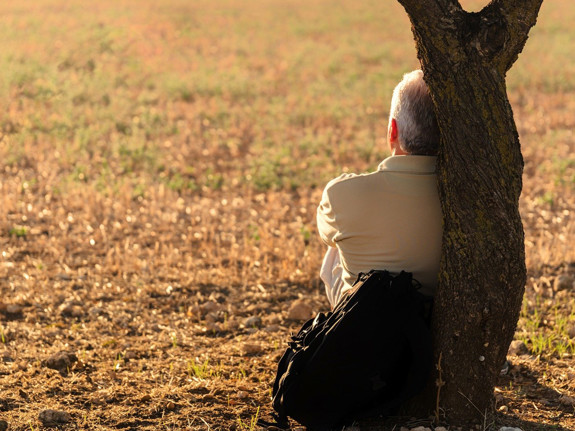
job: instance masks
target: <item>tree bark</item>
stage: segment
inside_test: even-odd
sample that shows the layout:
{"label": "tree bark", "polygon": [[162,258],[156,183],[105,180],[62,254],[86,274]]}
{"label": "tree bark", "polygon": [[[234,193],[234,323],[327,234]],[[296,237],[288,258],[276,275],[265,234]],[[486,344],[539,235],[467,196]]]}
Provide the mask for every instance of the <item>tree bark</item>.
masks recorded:
{"label": "tree bark", "polygon": [[435,410],[438,396],[441,413],[450,424],[479,423],[493,410],[493,389],[515,331],[520,311],[526,278],[523,229],[518,204],[522,186],[523,162],[518,135],[506,91],[505,75],[517,58],[527,39],[530,28],[535,24],[542,0],[494,0],[479,13],[469,13],[463,10],[457,0],[398,0],[409,15],[420,61],[435,107],[441,133],[440,152],[438,160],[438,184],[444,219],[443,246],[439,287],[436,297],[433,327],[436,364],[441,360],[443,387],[435,387],[416,405],[417,414],[425,417]]}

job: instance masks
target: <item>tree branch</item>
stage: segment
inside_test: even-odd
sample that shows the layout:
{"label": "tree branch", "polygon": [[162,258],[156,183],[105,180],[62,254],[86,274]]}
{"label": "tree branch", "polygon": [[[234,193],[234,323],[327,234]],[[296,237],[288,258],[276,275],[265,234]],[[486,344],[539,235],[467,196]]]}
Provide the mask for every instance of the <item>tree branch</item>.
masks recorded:
{"label": "tree branch", "polygon": [[[458,0],[397,0],[405,9],[410,19],[420,61],[425,74],[431,73],[430,66],[435,65],[450,65],[454,71],[463,59],[463,51],[458,39],[461,18],[465,13]],[[436,57],[431,60],[430,55]]]}
{"label": "tree branch", "polygon": [[454,28],[453,23],[455,14],[462,10],[458,0],[397,0],[403,6],[411,20],[412,24],[415,28],[427,28],[438,29],[448,27]]}
{"label": "tree branch", "polygon": [[[524,0],[520,1],[512,0],[494,0],[480,12],[482,18],[486,23],[483,33],[481,37],[485,42],[486,47],[490,45],[496,49],[492,58],[494,64],[504,76],[517,59],[519,54],[523,49],[528,38],[529,31],[536,23],[537,17],[543,0]],[[502,22],[496,23],[496,15],[502,18]]]}
{"label": "tree branch", "polygon": [[458,0],[397,0],[405,9],[411,21],[418,48],[418,55],[421,59],[430,51],[442,56],[444,64],[457,68],[464,57],[470,60],[475,58],[504,76],[517,59],[525,44],[530,30],[535,24],[543,0],[493,0],[478,13],[471,13],[464,11]]}

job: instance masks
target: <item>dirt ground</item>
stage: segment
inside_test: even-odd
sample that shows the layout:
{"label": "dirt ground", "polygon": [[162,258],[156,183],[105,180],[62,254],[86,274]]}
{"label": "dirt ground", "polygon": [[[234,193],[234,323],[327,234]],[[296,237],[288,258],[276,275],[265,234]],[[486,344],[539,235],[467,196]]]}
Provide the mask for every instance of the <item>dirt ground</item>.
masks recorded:
{"label": "dirt ground", "polygon": [[[276,365],[290,333],[298,330],[303,317],[328,307],[318,283],[310,286],[287,280],[278,283],[230,286],[189,283],[174,274],[151,273],[146,275],[97,269],[104,250],[97,247],[90,253],[89,242],[67,251],[73,258],[65,264],[47,261],[48,232],[54,230],[48,224],[29,237],[2,236],[2,249],[6,251],[1,267],[0,279],[4,287],[0,318],[2,323],[0,409],[0,419],[7,422],[10,430],[35,430],[51,424],[63,430],[82,429],[154,430],[158,429],[227,430],[257,429],[255,419],[271,417],[270,394]],[[484,425],[495,427],[502,425],[519,427],[523,430],[574,430],[575,370],[571,356],[546,358],[525,352],[522,356],[510,355],[511,367],[496,390],[497,416]],[[385,429],[414,428],[427,422],[398,417]],[[41,256],[48,268],[62,268],[58,272],[42,269],[32,262]],[[41,412],[47,409],[65,412],[55,418]],[[566,303],[572,303],[574,291],[562,292]],[[547,269],[550,278],[556,269]],[[299,309],[292,310],[294,302],[299,304]],[[536,297],[531,289],[527,294]]]}
{"label": "dirt ground", "polygon": [[[3,42],[0,52],[0,146],[0,430],[35,431],[51,427],[63,430],[255,430],[257,419],[271,417],[270,393],[276,366],[289,338],[307,318],[328,307],[318,275],[324,248],[317,234],[314,215],[325,183],[340,173],[372,171],[386,155],[386,131],[391,91],[403,73],[418,66],[409,21],[398,2],[307,0],[218,1],[146,0],[36,0],[32,2],[0,1],[0,30]],[[511,366],[495,391],[497,414],[478,427],[498,431],[501,426],[513,426],[525,431],[575,430],[575,222],[575,102],[573,80],[573,2],[544,2],[541,17],[519,61],[509,73],[508,85],[526,164],[520,210],[524,222],[528,282],[516,339],[526,344],[520,355],[509,355]],[[426,418],[393,418],[380,429],[397,430],[430,424]]]}

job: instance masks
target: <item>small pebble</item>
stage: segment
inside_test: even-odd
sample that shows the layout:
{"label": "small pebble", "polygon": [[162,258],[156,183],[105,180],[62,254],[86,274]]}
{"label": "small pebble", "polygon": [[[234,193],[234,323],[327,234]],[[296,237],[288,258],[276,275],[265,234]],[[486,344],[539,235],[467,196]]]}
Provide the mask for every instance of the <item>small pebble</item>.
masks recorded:
{"label": "small pebble", "polygon": [[128,361],[131,360],[138,358],[137,357],[137,353],[131,350],[127,350],[124,355],[124,359]]}
{"label": "small pebble", "polygon": [[271,324],[273,325],[269,325],[264,328],[264,331],[270,333],[279,331],[281,329],[280,325],[276,324]]}
{"label": "small pebble", "polygon": [[249,328],[259,327],[262,323],[262,319],[258,316],[252,316],[247,318],[243,321],[243,323],[244,327]]}
{"label": "small pebble", "polygon": [[248,393],[244,391],[241,391],[241,390],[237,392],[237,398],[242,399],[244,399],[248,397]]}
{"label": "small pebble", "polygon": [[412,428],[411,431],[433,431],[430,428],[422,426],[418,426],[420,427]]}
{"label": "small pebble", "polygon": [[214,332],[220,332],[221,330],[221,325],[217,322],[209,321],[207,322],[206,323],[206,327],[207,331]]}
{"label": "small pebble", "polygon": [[235,318],[231,317],[224,323],[225,328],[229,331],[233,331],[239,328],[239,324]]}
{"label": "small pebble", "polygon": [[525,355],[529,353],[529,351],[527,347],[523,341],[519,340],[515,340],[511,342],[511,343],[508,351],[509,355],[513,355],[520,356]]}
{"label": "small pebble", "polygon": [[290,320],[309,320],[312,316],[313,310],[311,306],[306,302],[302,300],[297,300],[292,303],[289,310],[287,318]]}
{"label": "small pebble", "polygon": [[192,318],[199,319],[201,316],[201,310],[199,306],[198,305],[189,306],[186,313],[187,317]]}
{"label": "small pebble", "polygon": [[43,425],[48,427],[57,425],[61,424],[65,424],[71,421],[71,417],[70,414],[64,411],[55,410],[49,409],[45,409],[47,410],[42,410],[39,414],[39,419]]}
{"label": "small pebble", "polygon": [[569,275],[565,274],[561,274],[555,279],[554,284],[554,290],[557,291],[572,289],[574,284],[574,278]]}
{"label": "small pebble", "polygon": [[274,324],[278,324],[282,323],[282,317],[280,313],[274,313],[270,315],[269,315],[266,320],[266,323],[273,325]]}
{"label": "small pebble", "polygon": [[205,317],[206,322],[217,322],[221,320],[219,315],[215,312],[209,312]]}
{"label": "small pebble", "polygon": [[212,312],[216,312],[220,310],[220,305],[214,301],[207,301],[207,302],[200,305],[200,310],[203,316],[204,315],[205,315]]}
{"label": "small pebble", "polygon": [[72,353],[66,352],[60,352],[53,355],[42,361],[42,365],[48,368],[54,369],[60,372],[61,375],[65,376],[68,372],[74,362],[79,361],[76,355]]}
{"label": "small pebble", "polygon": [[498,430],[501,431],[523,431],[519,428],[511,427],[502,427]]}
{"label": "small pebble", "polygon": [[22,314],[23,309],[21,306],[14,304],[8,304],[6,307],[6,314],[13,315],[18,315]]}
{"label": "small pebble", "polygon": [[105,314],[105,313],[104,309],[100,307],[94,306],[89,309],[88,312],[89,315],[95,317]]}
{"label": "small pebble", "polygon": [[575,398],[566,395],[562,395],[559,400],[560,403],[565,406],[575,406]]}
{"label": "small pebble", "polygon": [[81,306],[74,304],[70,304],[64,303],[59,307],[60,315],[63,317],[69,317],[78,318],[83,316],[84,312],[84,311]]}
{"label": "small pebble", "polygon": [[256,354],[261,352],[262,350],[262,346],[258,344],[252,343],[244,343],[242,346],[242,352],[244,355],[247,354]]}

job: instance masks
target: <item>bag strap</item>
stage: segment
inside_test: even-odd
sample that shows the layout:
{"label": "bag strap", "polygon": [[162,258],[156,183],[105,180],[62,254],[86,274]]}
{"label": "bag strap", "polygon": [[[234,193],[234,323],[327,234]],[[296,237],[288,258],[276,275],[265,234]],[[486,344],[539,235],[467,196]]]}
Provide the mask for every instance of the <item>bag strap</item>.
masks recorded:
{"label": "bag strap", "polygon": [[272,413],[272,421],[267,421],[261,418],[257,420],[256,425],[260,427],[270,428],[271,427],[277,428],[281,430],[291,430],[287,416],[282,417],[276,413]]}

